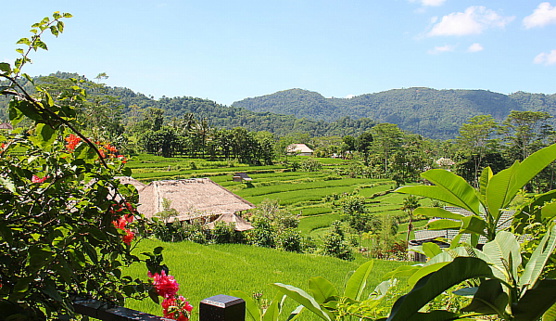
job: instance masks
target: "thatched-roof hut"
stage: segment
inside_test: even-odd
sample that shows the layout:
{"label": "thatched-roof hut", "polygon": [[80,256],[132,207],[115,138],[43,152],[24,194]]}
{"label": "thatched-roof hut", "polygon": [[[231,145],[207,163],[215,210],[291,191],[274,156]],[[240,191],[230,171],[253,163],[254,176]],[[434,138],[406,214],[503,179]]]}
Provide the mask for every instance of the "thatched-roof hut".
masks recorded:
{"label": "thatched-roof hut", "polygon": [[196,178],[192,179],[153,181],[139,191],[139,204],[138,211],[149,218],[164,210],[163,205],[163,199],[168,199],[171,203],[171,208],[175,209],[179,214],[171,220],[185,221],[199,218],[203,218],[207,221],[225,214],[235,214],[247,210],[255,208],[253,204],[232,193],[208,178]]}
{"label": "thatched-roof hut", "polygon": [[234,224],[234,229],[237,231],[243,231],[250,230],[254,228],[251,224],[242,218],[234,214],[224,214],[219,217],[213,222],[212,222],[206,225],[210,229],[214,229],[217,222],[223,222],[227,224]]}

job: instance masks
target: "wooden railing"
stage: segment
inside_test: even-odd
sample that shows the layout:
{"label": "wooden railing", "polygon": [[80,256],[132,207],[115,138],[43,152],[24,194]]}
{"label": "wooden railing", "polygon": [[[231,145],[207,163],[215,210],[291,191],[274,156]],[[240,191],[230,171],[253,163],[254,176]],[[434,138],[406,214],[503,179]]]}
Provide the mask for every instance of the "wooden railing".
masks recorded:
{"label": "wooden railing", "polygon": [[[74,303],[75,312],[84,315],[104,321],[129,321],[133,320],[144,321],[168,321],[169,319],[137,311],[122,307],[114,307],[104,302],[93,300],[76,300]],[[245,301],[240,298],[224,295],[218,295],[202,300],[199,307],[199,321],[245,321]]]}

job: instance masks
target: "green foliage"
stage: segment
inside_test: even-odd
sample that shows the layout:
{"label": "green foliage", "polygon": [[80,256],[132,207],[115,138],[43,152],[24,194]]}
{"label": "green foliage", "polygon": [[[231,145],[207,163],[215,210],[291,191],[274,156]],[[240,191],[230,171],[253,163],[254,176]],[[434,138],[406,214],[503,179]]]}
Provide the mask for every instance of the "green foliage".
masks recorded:
{"label": "green foliage", "polygon": [[[2,95],[11,96],[9,115],[12,124],[18,124],[28,117],[29,128],[18,128],[8,136],[0,136],[0,212],[3,220],[0,229],[0,304],[4,319],[22,320],[65,319],[74,317],[72,302],[78,297],[91,298],[121,304],[127,297],[144,298],[151,286],[142,281],[122,274],[122,268],[140,260],[131,252],[133,232],[143,232],[141,216],[135,211],[133,203],[138,199],[135,187],[120,184],[115,175],[129,175],[129,171],[123,167],[124,161],[113,147],[108,144],[97,145],[76,129],[76,105],[84,100],[84,90],[76,86],[68,88],[54,99],[48,91],[40,86],[34,86],[34,95],[30,94],[20,82],[21,68],[30,61],[28,54],[39,49],[48,49],[41,36],[48,31],[57,37],[64,29],[63,18],[70,18],[70,14],[55,12],[51,18],[47,17],[32,26],[32,36],[17,41],[27,49],[16,49],[21,56],[13,65],[2,63],[0,76],[10,84],[0,88]],[[23,75],[32,85],[31,77]]]}
{"label": "green foliage", "polygon": [[337,221],[332,224],[332,228],[330,232],[324,237],[324,242],[322,251],[324,255],[332,256],[340,259],[349,261],[354,260],[354,255],[349,244],[345,239],[344,231],[342,229],[339,222]]}
{"label": "green foliage", "polygon": [[[402,187],[397,192],[417,195],[434,199],[463,208],[473,213],[473,216],[467,217],[436,208],[418,208],[415,213],[427,216],[454,219],[458,221],[437,221],[430,229],[459,229],[461,233],[471,233],[476,236],[483,235],[489,240],[494,240],[502,211],[508,208],[520,190],[537,174],[556,159],[556,145],[552,145],[532,154],[522,162],[517,161],[510,167],[494,175],[488,166],[483,172],[479,181],[479,187],[477,191],[462,178],[450,172],[443,170],[431,170],[424,173],[421,176],[436,185],[432,186],[424,186]],[[474,246],[479,238],[475,238]],[[519,210],[516,216],[520,215]]]}

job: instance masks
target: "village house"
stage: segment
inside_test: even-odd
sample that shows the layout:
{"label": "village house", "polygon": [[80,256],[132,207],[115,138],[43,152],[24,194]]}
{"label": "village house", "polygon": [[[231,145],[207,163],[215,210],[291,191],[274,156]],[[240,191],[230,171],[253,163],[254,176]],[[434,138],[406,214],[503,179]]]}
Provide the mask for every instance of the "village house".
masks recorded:
{"label": "village house", "polygon": [[[198,178],[174,180],[153,181],[146,185],[129,177],[119,178],[122,183],[135,185],[139,194],[139,205],[137,210],[147,218],[152,218],[164,210],[163,199],[169,200],[172,208],[178,212],[177,216],[170,218],[170,222],[176,221],[188,221],[199,220],[205,223],[219,221],[235,224],[235,230],[242,231],[252,229],[251,224],[239,216],[242,212],[256,208],[253,204],[234,194],[208,178]],[[215,225],[208,225],[209,229]]]}
{"label": "village house", "polygon": [[286,150],[288,154],[293,155],[308,156],[312,156],[314,151],[304,144],[291,144],[287,146]]}

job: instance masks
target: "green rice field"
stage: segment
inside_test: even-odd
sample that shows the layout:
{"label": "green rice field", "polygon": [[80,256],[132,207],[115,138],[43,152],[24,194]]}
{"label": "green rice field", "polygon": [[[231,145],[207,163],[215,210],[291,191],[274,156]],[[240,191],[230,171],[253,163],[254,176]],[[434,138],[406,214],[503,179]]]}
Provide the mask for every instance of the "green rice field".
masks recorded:
{"label": "green rice field", "polygon": [[[355,193],[367,199],[367,206],[368,212],[374,215],[391,214],[401,216],[405,215],[400,209],[405,195],[393,193],[384,193],[394,188],[394,182],[387,180],[355,178],[348,178],[337,173],[349,165],[349,161],[338,159],[318,159],[323,165],[322,169],[317,172],[290,171],[286,165],[254,166],[243,165],[232,161],[209,161],[200,159],[182,158],[166,158],[150,155],[140,155],[131,159],[128,163],[128,167],[132,169],[133,177],[146,183],[153,180],[176,179],[199,177],[207,177],[248,201],[256,205],[268,199],[278,200],[280,204],[292,213],[300,215],[299,229],[303,234],[318,237],[316,241],[327,227],[334,221],[339,219],[340,215],[335,208],[331,199],[342,195]],[[232,181],[232,176],[237,172],[245,172],[254,180],[248,183]],[[298,157],[298,161],[303,161],[304,157]],[[292,156],[289,161],[296,160]]]}
{"label": "green rice field", "polygon": [[[146,251],[150,251],[159,245],[163,247],[164,262],[170,269],[170,274],[174,276],[180,285],[179,294],[188,298],[195,308],[192,320],[197,320],[199,303],[202,299],[219,294],[228,294],[233,290],[240,290],[247,293],[262,292],[263,298],[272,299],[276,292],[270,285],[277,282],[288,284],[307,290],[309,277],[321,276],[331,281],[338,288],[342,290],[349,275],[358,267],[367,260],[359,255],[355,261],[350,262],[330,257],[304,254],[299,254],[245,245],[232,244],[210,245],[202,245],[190,242],[169,243],[148,239],[142,241],[135,250],[137,254]],[[382,281],[381,276],[406,262],[383,261],[377,260],[374,265],[374,271],[369,279],[370,289]],[[133,309],[161,316],[161,307],[148,299],[142,301],[128,300],[126,306]],[[146,279],[147,270],[144,265],[136,264],[124,270],[124,274]],[[286,304],[285,312],[293,310],[296,306],[292,301]],[[307,313],[301,320],[315,320],[311,314]]]}

